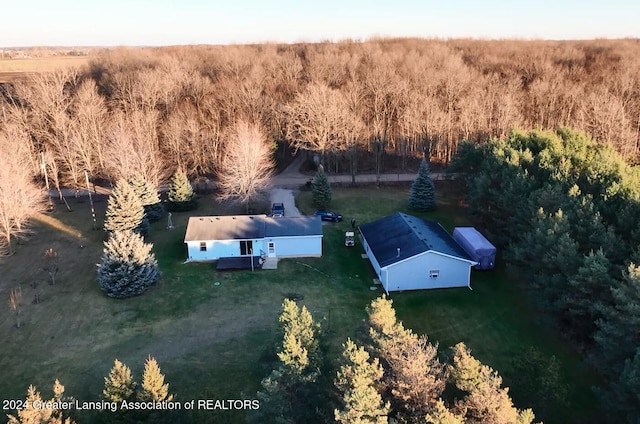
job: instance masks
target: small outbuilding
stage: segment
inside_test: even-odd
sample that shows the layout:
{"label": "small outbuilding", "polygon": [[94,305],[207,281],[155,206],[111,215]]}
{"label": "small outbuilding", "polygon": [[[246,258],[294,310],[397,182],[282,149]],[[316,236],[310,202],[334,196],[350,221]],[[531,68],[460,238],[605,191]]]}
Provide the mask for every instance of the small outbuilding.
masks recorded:
{"label": "small outbuilding", "polygon": [[360,226],[359,230],[365,251],[383,287],[385,292],[410,290],[461,287],[470,287],[471,267],[477,264],[439,223],[398,212],[394,214]]}
{"label": "small outbuilding", "polygon": [[187,246],[188,256],[187,262],[202,262],[219,260],[221,258],[250,257],[272,257],[277,258],[300,257],[322,257],[322,241],[323,235],[321,218],[316,216],[282,217],[275,218],[264,215],[237,215],[235,216],[212,216],[190,217],[188,223],[184,241]]}
{"label": "small outbuilding", "polygon": [[486,270],[493,269],[495,265],[496,253],[496,247],[485,238],[478,230],[473,227],[455,227],[453,233],[453,237],[460,246],[469,254],[472,259],[479,263],[474,267],[477,269]]}

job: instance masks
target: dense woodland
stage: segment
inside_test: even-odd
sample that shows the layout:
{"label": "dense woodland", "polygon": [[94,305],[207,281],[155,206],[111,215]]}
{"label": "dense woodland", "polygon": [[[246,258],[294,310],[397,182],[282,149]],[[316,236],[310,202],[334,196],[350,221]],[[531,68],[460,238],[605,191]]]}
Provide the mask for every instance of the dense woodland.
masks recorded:
{"label": "dense woodland", "polygon": [[365,155],[383,172],[387,155],[418,156],[429,145],[431,160],[448,162],[461,140],[485,141],[492,136],[506,136],[511,128],[529,129],[567,126],[583,131],[600,142],[609,144],[630,161],[636,161],[640,152],[640,46],[639,40],[600,40],[583,42],[438,40],[403,39],[356,42],[287,45],[209,46],[106,50],[93,59],[89,68],[38,75],[28,81],[5,86],[2,127],[13,127],[30,142],[30,161],[34,172],[40,172],[40,152],[48,154],[55,175],[66,185],[81,185],[84,169],[93,177],[115,178],[140,166],[151,178],[163,180],[176,166],[184,167],[190,176],[219,174],[230,126],[240,119],[261,125],[272,140],[288,140],[294,148],[302,147],[325,154],[327,172],[358,170],[358,159]]}
{"label": "dense woodland", "polygon": [[408,160],[426,155],[433,162],[448,164],[466,180],[469,207],[481,227],[501,246],[516,275],[523,275],[536,304],[561,328],[603,378],[600,397],[616,421],[635,422],[639,408],[640,340],[638,334],[640,291],[640,177],[636,165],[640,157],[640,40],[598,40],[582,42],[441,40],[402,39],[292,45],[212,46],[104,50],[87,69],[55,71],[3,86],[0,128],[0,248],[11,253],[11,240],[26,233],[29,215],[44,208],[34,194],[46,179],[54,187],[86,188],[85,173],[90,181],[137,180],[156,188],[177,170],[193,178],[214,178],[235,197],[246,201],[256,194],[254,188],[234,192],[234,183],[247,173],[235,166],[252,152],[261,152],[244,166],[260,165],[260,182],[268,181],[268,169],[285,149],[316,151],[327,173],[388,172],[390,159],[413,173]]}

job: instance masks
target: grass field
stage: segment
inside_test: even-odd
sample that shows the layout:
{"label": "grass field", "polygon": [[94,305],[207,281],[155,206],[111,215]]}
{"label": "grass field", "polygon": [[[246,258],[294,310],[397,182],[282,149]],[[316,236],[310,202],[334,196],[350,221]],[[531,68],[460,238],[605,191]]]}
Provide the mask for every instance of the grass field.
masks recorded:
{"label": "grass field", "polygon": [[[164,274],[161,282],[145,295],[127,300],[111,300],[102,295],[95,280],[95,264],[99,261],[104,233],[92,229],[88,202],[72,200],[72,213],[61,207],[35,227],[37,234],[18,247],[16,255],[0,260],[0,297],[7,299],[10,287],[23,286],[22,329],[14,328],[14,317],[6,306],[0,309],[0,336],[4,342],[0,350],[0,398],[24,397],[27,385],[34,384],[49,398],[52,381],[58,377],[66,387],[66,393],[82,400],[99,400],[104,378],[116,357],[131,367],[138,380],[147,355],[155,355],[177,399],[236,399],[243,395],[252,397],[273,360],[278,315],[283,298],[293,293],[304,295],[303,302],[327,332],[328,356],[336,358],[345,339],[363,334],[366,304],[382,293],[371,291],[373,272],[358,250],[343,247],[343,236],[353,216],[360,224],[405,208],[406,188],[334,189],[334,208],[345,215],[345,223],[324,225],[324,258],[280,261],[279,270],[218,273],[210,264],[183,264],[186,252],[182,241],[188,214],[173,214],[174,231],[165,231],[163,221],[154,225],[150,238]],[[550,329],[538,326],[516,284],[511,283],[503,270],[473,274],[473,291],[461,289],[399,293],[392,296],[399,317],[409,327],[440,343],[442,351],[461,340],[468,344],[479,359],[497,369],[510,387],[519,407],[526,407],[516,396],[522,377],[514,373],[512,360],[532,345],[547,355],[556,355],[562,364],[564,382],[571,388],[567,404],[555,405],[544,422],[585,422],[594,413],[589,388],[592,382],[575,357]],[[450,186],[439,186],[439,210],[429,215],[447,227],[468,223],[455,190]],[[50,246],[59,252],[61,269],[56,286],[47,285],[41,257]],[[243,422],[241,412],[204,412],[192,417],[195,422]],[[211,199],[203,198],[197,214],[217,213],[218,207]],[[302,212],[311,212],[310,192],[301,192],[297,199]],[[41,304],[31,304],[33,281],[39,281]],[[97,203],[99,221],[103,218],[106,199]],[[78,417],[85,423],[90,417]]]}
{"label": "grass field", "polygon": [[88,56],[60,56],[56,57],[48,57],[29,59],[0,59],[0,83],[13,81],[24,77],[30,74],[50,71],[61,68],[83,67],[88,64],[91,58]]}

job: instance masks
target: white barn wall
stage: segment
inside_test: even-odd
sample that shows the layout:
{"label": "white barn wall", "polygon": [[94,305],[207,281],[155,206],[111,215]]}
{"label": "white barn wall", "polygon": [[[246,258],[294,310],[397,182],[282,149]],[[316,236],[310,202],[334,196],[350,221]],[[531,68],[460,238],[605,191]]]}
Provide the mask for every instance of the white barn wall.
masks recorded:
{"label": "white barn wall", "polygon": [[[382,282],[386,292],[409,290],[442,288],[463,287],[469,286],[470,280],[471,264],[465,261],[456,259],[440,254],[429,251],[385,267],[382,271],[386,271],[386,281]],[[430,278],[429,274],[430,270],[439,270],[439,276],[436,278]]]}
{"label": "white barn wall", "polygon": [[274,242],[275,246],[275,253],[277,258],[298,257],[322,257],[322,235],[317,235],[315,236],[293,236],[271,237],[264,239],[264,247],[265,253],[269,242]]}

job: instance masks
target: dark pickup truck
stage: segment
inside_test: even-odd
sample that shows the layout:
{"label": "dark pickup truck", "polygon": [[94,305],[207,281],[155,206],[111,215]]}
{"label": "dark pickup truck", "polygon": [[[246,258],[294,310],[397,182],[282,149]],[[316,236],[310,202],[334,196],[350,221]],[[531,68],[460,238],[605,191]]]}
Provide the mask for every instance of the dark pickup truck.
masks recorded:
{"label": "dark pickup truck", "polygon": [[271,215],[274,217],[283,217],[285,213],[284,210],[285,210],[284,205],[283,203],[273,203],[272,206]]}

